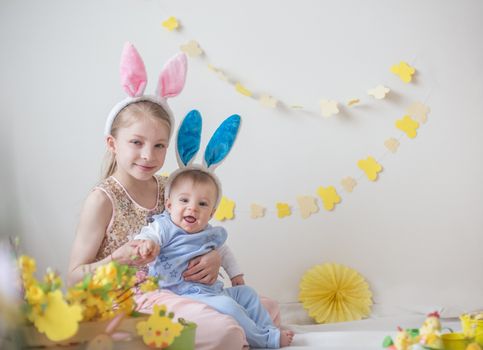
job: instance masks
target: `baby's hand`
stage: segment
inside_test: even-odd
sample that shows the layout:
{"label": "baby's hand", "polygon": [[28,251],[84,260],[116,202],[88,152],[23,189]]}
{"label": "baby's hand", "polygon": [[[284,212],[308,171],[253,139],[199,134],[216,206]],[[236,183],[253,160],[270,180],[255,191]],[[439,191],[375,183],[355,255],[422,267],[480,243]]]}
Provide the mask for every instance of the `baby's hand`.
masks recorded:
{"label": "baby's hand", "polygon": [[238,275],[232,278],[231,279],[232,286],[244,285],[245,283],[243,276],[244,275]]}
{"label": "baby's hand", "polygon": [[159,253],[160,251],[160,246],[153,241],[149,240],[142,240],[142,242],[138,247],[138,254],[142,259],[146,259],[149,262],[153,261]]}

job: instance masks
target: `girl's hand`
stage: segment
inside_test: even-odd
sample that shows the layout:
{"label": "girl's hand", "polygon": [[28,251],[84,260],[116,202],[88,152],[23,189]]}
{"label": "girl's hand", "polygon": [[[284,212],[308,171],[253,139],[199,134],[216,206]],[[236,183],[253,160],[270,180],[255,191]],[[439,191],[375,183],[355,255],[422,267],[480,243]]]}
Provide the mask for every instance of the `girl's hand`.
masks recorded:
{"label": "girl's hand", "polygon": [[244,280],[243,275],[239,275],[232,278],[231,279],[232,286],[245,285],[245,281]]}
{"label": "girl's hand", "polygon": [[144,257],[139,254],[140,245],[144,244],[142,240],[134,240],[126,243],[120,247],[111,254],[113,260],[121,264],[124,264],[136,266],[141,266],[145,265],[153,260],[152,256],[153,254]]}
{"label": "girl's hand", "polygon": [[221,264],[221,256],[216,250],[212,250],[204,255],[193,258],[189,263],[187,269],[183,274],[183,276],[186,281],[191,281],[211,285],[216,282]]}

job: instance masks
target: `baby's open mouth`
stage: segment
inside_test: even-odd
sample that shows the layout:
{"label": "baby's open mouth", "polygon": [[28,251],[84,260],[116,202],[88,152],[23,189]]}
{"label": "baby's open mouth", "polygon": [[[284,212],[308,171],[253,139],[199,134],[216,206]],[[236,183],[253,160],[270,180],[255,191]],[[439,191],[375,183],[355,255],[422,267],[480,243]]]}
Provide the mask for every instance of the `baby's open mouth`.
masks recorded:
{"label": "baby's open mouth", "polygon": [[194,223],[196,220],[196,218],[192,216],[185,216],[184,219],[186,221],[189,223]]}

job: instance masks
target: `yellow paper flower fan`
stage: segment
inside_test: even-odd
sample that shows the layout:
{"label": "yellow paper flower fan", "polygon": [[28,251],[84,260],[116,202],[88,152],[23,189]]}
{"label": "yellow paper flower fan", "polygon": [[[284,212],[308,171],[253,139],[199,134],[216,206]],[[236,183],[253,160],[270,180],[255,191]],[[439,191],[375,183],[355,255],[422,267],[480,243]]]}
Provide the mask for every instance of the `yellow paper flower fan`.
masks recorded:
{"label": "yellow paper flower fan", "polygon": [[325,263],[327,264],[317,265],[307,271],[303,276],[300,285],[300,290],[299,299],[302,303],[304,308],[308,310],[309,315],[318,323],[327,323],[357,320],[367,317],[370,313],[372,302],[371,298],[372,294],[367,283],[361,275],[356,271],[343,265],[331,263]]}

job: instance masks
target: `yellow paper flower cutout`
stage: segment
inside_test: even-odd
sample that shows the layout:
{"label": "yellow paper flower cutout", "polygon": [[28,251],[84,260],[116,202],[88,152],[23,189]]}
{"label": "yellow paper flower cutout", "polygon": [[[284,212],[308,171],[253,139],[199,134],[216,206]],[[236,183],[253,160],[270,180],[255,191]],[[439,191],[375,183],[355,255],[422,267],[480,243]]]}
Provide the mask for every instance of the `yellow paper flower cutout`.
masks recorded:
{"label": "yellow paper flower cutout", "polygon": [[269,95],[265,94],[263,94],[260,98],[259,100],[262,105],[271,108],[276,108],[278,103],[278,100]]}
{"label": "yellow paper flower cutout", "polygon": [[368,95],[372,96],[377,99],[384,99],[386,96],[390,91],[390,89],[382,85],[379,85],[372,89],[369,89],[367,92]]}
{"label": "yellow paper flower cutout", "polygon": [[222,221],[226,219],[233,219],[234,217],[234,212],[235,202],[231,200],[224,196],[223,196],[214,215],[214,218],[219,221]]}
{"label": "yellow paper flower cutout", "polygon": [[281,218],[292,215],[291,214],[291,210],[290,207],[287,203],[283,203],[279,202],[277,203],[276,204],[277,211],[277,215],[280,219]]}
{"label": "yellow paper flower cutout", "polygon": [[228,81],[229,79],[227,75],[220,69],[210,64],[208,64],[208,68],[213,72],[216,73],[219,78],[224,81]]}
{"label": "yellow paper flower cutout", "polygon": [[392,152],[392,153],[396,153],[397,150],[400,144],[398,140],[394,138],[388,138],[384,143],[384,144],[388,150]]}
{"label": "yellow paper flower cutout", "polygon": [[417,131],[416,131],[419,127],[419,123],[411,118],[409,115],[405,115],[402,119],[397,120],[395,124],[397,128],[401,130],[406,133],[407,136],[412,139],[416,137],[417,135]]}
{"label": "yellow paper flower cutout", "polygon": [[403,82],[407,83],[411,82],[412,78],[416,71],[415,69],[405,62],[403,61],[402,61],[398,64],[394,64],[396,65],[391,66],[390,71],[398,76]]}
{"label": "yellow paper flower cutout", "polygon": [[315,198],[311,196],[298,196],[297,199],[300,209],[301,216],[305,219],[309,217],[312,213],[317,213],[319,209],[316,203],[316,198]]}
{"label": "yellow paper flower cutout", "polygon": [[240,83],[236,83],[235,87],[236,91],[245,96],[250,97],[252,96],[252,92],[246,88],[241,84]]}
{"label": "yellow paper flower cutout", "polygon": [[325,117],[329,117],[331,116],[339,113],[338,102],[333,100],[327,100],[323,99],[320,101],[321,115]]}
{"label": "yellow paper flower cutout", "polygon": [[176,17],[172,16],[166,20],[162,22],[162,26],[167,29],[167,30],[172,31],[179,28],[179,23]]}
{"label": "yellow paper flower cutout", "polygon": [[355,105],[360,103],[360,99],[354,98],[349,100],[348,99],[347,104],[350,108],[351,107]]}
{"label": "yellow paper flower cutout", "polygon": [[378,173],[382,171],[382,166],[372,157],[370,156],[366,158],[368,159],[358,161],[357,165],[360,169],[364,171],[368,179],[372,181],[376,181],[378,177]]}
{"label": "yellow paper flower cutout", "polygon": [[348,267],[339,264],[329,263],[317,265],[307,271],[303,276],[300,285],[299,299],[302,303],[303,307],[308,311],[310,317],[314,318],[317,323],[343,322],[348,321],[359,320],[370,315],[372,303],[372,294],[366,281],[358,272]]}
{"label": "yellow paper flower cutout", "polygon": [[265,214],[265,208],[257,204],[254,203],[250,205],[251,211],[251,218],[254,219],[263,217]]}
{"label": "yellow paper flower cutout", "polygon": [[354,188],[357,184],[356,180],[351,177],[345,177],[345,178],[341,180],[341,184],[345,191],[350,192],[352,192]]}
{"label": "yellow paper flower cutout", "polygon": [[180,47],[181,51],[185,52],[187,54],[191,57],[196,57],[201,55],[202,53],[203,55],[203,51],[199,45],[199,43],[193,40],[192,40],[187,43],[188,44],[182,45]]}
{"label": "yellow paper flower cutout", "polygon": [[325,209],[329,211],[333,210],[335,206],[335,204],[340,203],[341,199],[336,190],[333,186],[329,186],[325,188],[321,186],[317,188],[317,193],[322,200]]}
{"label": "yellow paper flower cutout", "polygon": [[47,294],[46,306],[43,313],[36,314],[33,322],[38,331],[45,334],[51,341],[59,341],[67,339],[75,335],[78,329],[78,324],[82,319],[82,308],[78,305],[69,305],[66,303],[60,290],[56,290]]}
{"label": "yellow paper flower cutout", "polygon": [[424,124],[427,120],[427,116],[430,112],[430,108],[422,103],[420,102],[415,102],[410,105],[407,109],[407,114],[416,119],[420,122]]}

